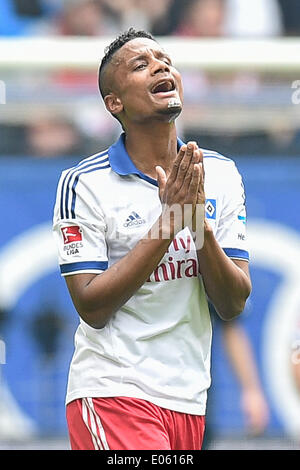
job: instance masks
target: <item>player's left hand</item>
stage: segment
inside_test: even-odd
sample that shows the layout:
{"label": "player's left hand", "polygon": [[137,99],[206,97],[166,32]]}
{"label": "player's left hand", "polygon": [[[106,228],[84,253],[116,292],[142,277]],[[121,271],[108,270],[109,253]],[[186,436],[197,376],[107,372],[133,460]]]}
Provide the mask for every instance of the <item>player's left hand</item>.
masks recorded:
{"label": "player's left hand", "polygon": [[246,420],[246,425],[251,435],[258,435],[262,434],[266,427],[268,422],[269,417],[269,413],[268,406],[264,397],[263,393],[258,389],[254,388],[255,389],[244,390],[242,394],[241,400],[241,404]]}
{"label": "player's left hand", "polygon": [[[205,205],[206,198],[205,197],[204,183],[205,181],[205,173],[203,159],[203,154],[202,150],[198,147],[196,143],[194,143],[194,153],[195,163],[200,163],[201,173],[198,189],[197,199],[196,204],[199,205]],[[197,227],[199,227],[196,220],[195,219],[197,212],[198,211],[194,211],[194,213],[192,225],[193,230],[196,230]],[[204,226],[206,225],[205,214],[205,209],[204,212]]]}
{"label": "player's left hand", "polygon": [[205,204],[205,192],[204,188],[205,176],[205,172],[203,160],[203,153],[201,149],[197,146],[194,151],[194,152],[196,163],[201,163],[201,170],[202,168],[201,174],[200,185],[199,183],[198,191],[197,204]]}

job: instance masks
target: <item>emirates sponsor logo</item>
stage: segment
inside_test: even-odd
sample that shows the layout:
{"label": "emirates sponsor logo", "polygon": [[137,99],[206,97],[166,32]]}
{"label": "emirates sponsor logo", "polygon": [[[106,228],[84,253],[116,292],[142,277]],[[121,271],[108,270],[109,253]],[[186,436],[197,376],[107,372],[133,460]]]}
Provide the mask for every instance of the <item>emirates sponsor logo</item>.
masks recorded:
{"label": "emirates sponsor logo", "polygon": [[160,282],[184,278],[198,277],[198,262],[196,256],[192,255],[196,253],[194,249],[192,251],[192,238],[189,234],[187,237],[180,236],[175,238],[172,242],[163,260],[156,268],[146,282]]}

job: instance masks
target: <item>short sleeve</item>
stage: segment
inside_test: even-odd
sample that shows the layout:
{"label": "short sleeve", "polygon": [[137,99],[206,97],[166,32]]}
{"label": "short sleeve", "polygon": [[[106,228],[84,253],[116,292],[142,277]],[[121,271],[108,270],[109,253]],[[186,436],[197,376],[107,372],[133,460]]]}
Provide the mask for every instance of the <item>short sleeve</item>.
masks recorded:
{"label": "short sleeve", "polygon": [[78,183],[73,198],[72,210],[67,210],[65,207],[66,194],[64,182],[67,174],[63,172],[58,184],[53,221],[53,230],[55,241],[58,251],[58,256],[61,274],[65,276],[80,273],[99,273],[107,269],[108,265],[107,248],[105,236],[106,232],[106,225],[104,216],[99,205],[95,202],[91,193],[80,180]]}
{"label": "short sleeve", "polygon": [[229,258],[238,259],[249,261],[249,254],[246,233],[246,202],[244,186],[241,176],[233,162],[229,166],[229,171],[225,173],[226,182],[224,190],[222,209],[216,233],[216,239]]}

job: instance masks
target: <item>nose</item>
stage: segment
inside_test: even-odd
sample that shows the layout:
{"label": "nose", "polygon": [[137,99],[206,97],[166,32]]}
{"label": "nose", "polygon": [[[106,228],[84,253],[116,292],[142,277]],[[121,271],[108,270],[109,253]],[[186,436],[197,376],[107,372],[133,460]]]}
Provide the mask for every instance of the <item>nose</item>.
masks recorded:
{"label": "nose", "polygon": [[152,75],[156,75],[158,73],[163,73],[170,72],[170,66],[162,59],[155,58],[154,60],[153,58]]}

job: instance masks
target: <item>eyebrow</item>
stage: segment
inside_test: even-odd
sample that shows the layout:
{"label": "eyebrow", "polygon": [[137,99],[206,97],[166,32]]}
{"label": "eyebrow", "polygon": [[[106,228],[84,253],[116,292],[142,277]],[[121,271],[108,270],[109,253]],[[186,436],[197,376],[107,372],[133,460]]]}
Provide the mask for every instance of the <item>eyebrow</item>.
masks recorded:
{"label": "eyebrow", "polygon": [[137,61],[146,59],[147,57],[148,56],[144,53],[140,54],[139,55],[132,58],[128,61],[128,65],[130,65]]}

